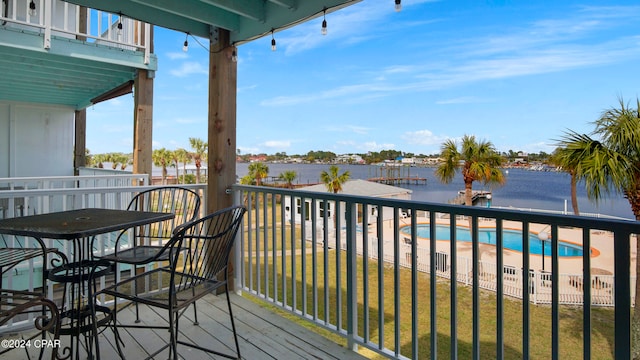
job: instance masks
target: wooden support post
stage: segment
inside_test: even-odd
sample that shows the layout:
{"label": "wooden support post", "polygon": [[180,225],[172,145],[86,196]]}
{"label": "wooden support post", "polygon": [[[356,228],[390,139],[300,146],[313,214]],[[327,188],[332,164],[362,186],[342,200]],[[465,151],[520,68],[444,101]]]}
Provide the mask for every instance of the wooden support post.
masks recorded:
{"label": "wooden support post", "polygon": [[209,98],[208,131],[208,197],[207,201],[208,211],[212,212],[232,205],[233,199],[232,194],[227,194],[227,189],[236,181],[236,168],[235,164],[236,148],[236,103],[237,69],[236,63],[232,59],[232,54],[235,49],[230,43],[230,35],[228,30],[220,29],[210,36]]}
{"label": "wooden support post", "polygon": [[138,70],[134,85],[134,117],[133,172],[135,174],[152,174],[152,136],[153,114],[153,79],[149,78],[147,70]]}
{"label": "wooden support post", "polygon": [[[133,174],[148,174],[151,179],[153,165],[152,154],[153,99],[154,82],[153,81],[154,73],[146,70],[139,69],[134,82],[134,112],[133,116],[134,120],[133,149]],[[153,25],[150,28],[150,50],[154,53],[154,46]]]}
{"label": "wooden support post", "polygon": [[77,176],[79,175],[79,168],[86,166],[86,109],[85,109],[75,111],[75,130],[74,153],[74,175]]}
{"label": "wooden support post", "polygon": [[[85,109],[75,111],[75,127],[74,158],[74,175],[79,176],[79,168],[86,166],[86,109]],[[85,34],[87,33],[87,14],[86,7],[80,7],[79,20],[79,32]],[[75,39],[86,41],[86,36],[77,35]]]}

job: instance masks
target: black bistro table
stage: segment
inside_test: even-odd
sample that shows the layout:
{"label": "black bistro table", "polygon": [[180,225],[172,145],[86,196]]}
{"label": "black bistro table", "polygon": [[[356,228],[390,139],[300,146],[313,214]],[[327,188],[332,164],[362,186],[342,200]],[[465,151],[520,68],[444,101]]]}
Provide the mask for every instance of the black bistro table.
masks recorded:
{"label": "black bistro table", "polygon": [[[88,302],[93,292],[88,288],[95,285],[88,282],[90,277],[94,278],[104,275],[110,271],[109,266],[100,266],[99,262],[93,259],[92,241],[95,236],[159,222],[173,218],[175,214],[169,213],[136,211],[93,208],[82,209],[5,219],[0,220],[0,234],[14,235],[32,237],[39,240],[50,239],[70,241],[72,245],[71,253],[67,254],[69,261],[48,271],[48,280],[64,284],[62,311],[60,315],[63,322],[59,335],[69,335],[73,338],[69,343],[68,348],[57,351],[62,355],[68,354],[79,359],[83,342],[89,357],[92,358],[93,346],[91,333],[93,328],[92,319],[94,318]],[[110,308],[102,306],[95,306],[97,325],[108,323],[111,318]],[[92,269],[96,271],[91,275]]]}

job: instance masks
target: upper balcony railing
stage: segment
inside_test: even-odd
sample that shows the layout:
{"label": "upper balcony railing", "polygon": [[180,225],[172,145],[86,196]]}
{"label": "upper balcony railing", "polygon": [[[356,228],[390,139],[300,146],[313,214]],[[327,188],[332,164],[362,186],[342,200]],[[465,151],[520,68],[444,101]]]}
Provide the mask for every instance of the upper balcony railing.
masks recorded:
{"label": "upper balcony railing", "polygon": [[236,254],[236,287],[343,337],[350,348],[363,347],[391,358],[607,358],[626,359],[630,357],[630,321],[635,287],[636,235],[640,233],[640,222],[451,205],[250,186],[234,185],[235,201],[248,207],[243,235]]}
{"label": "upper balcony railing", "polygon": [[149,64],[150,50],[150,25],[119,15],[82,7],[59,0],[3,0],[1,4],[0,24],[4,26],[43,33],[43,46],[46,50],[51,47],[51,37],[56,36],[83,40],[91,43],[102,44],[135,51],[145,51],[145,64]]}

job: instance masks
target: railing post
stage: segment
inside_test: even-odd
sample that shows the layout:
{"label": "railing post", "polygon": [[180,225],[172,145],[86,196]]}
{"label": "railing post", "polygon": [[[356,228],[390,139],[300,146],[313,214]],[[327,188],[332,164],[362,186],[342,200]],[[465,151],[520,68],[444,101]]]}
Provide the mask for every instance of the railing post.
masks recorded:
{"label": "railing post", "polygon": [[530,291],[532,291],[533,295],[533,303],[537,305],[538,303],[538,299],[537,299],[540,289],[538,280],[539,276],[539,272],[537,271],[533,271],[533,278],[532,285]]}
{"label": "railing post", "polygon": [[[237,295],[241,295],[242,287],[242,272],[245,267],[241,266],[243,260],[242,257],[242,253],[244,249],[242,245],[242,240],[244,236],[244,231],[238,231],[235,242],[233,252],[233,264],[236,264],[232,273],[233,278],[231,281],[233,285],[233,290]],[[233,191],[232,189],[228,191],[232,191],[233,205],[242,205],[242,191],[240,190]],[[203,200],[204,206],[206,206],[207,202]],[[244,219],[241,225],[244,228]],[[206,192],[204,197],[202,198],[206,199]]]}
{"label": "railing post", "polygon": [[[631,234],[626,231],[618,231],[614,233],[614,272],[615,276],[614,280],[615,304],[614,320],[615,326],[615,359],[629,359],[631,355],[631,347],[630,320],[632,316],[631,311],[631,304],[630,265],[630,238]],[[635,311],[639,311],[636,307]]]}
{"label": "railing post", "polygon": [[347,285],[347,347],[353,351],[357,351],[357,344],[355,340],[355,335],[357,328],[358,317],[357,314],[357,308],[358,304],[357,299],[357,247],[356,243],[357,219],[357,210],[356,203],[352,202],[345,203],[346,229],[346,257],[347,267],[346,276]]}
{"label": "railing post", "polygon": [[144,64],[148,65],[150,61],[151,46],[150,41],[151,43],[151,25],[147,23],[145,23],[144,40]]}
{"label": "railing post", "polygon": [[44,22],[44,26],[43,49],[50,49],[51,45],[51,33],[52,15],[53,17],[52,8],[52,0],[44,0],[44,10],[42,18]]}

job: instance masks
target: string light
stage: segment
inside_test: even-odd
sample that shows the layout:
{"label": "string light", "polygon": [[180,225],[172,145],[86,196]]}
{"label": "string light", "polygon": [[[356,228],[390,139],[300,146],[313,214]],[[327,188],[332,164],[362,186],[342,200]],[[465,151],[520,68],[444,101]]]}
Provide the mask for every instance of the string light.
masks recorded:
{"label": "string light", "polygon": [[117,27],[117,35],[119,40],[121,39],[122,33],[123,25],[121,21],[122,20],[122,16],[120,13],[119,15]]}
{"label": "string light", "polygon": [[272,29],[271,34],[272,32],[271,48],[272,51],[276,51],[276,41],[274,37],[274,32]]}
{"label": "string light", "polygon": [[32,16],[36,16],[37,14],[36,8],[36,4],[35,4],[34,0],[31,0],[30,4],[29,5],[29,15]]}
{"label": "string light", "polygon": [[188,35],[190,34],[186,33],[185,41],[184,41],[182,50],[185,52],[189,51],[188,50],[188,45],[189,47],[188,40]]}
{"label": "string light", "polygon": [[327,35],[327,30],[326,13],[326,7],[323,11],[323,20],[322,24],[321,33],[323,35]]}
{"label": "string light", "polygon": [[402,8],[401,1],[402,0],[395,0],[395,10],[396,12],[400,12]]}

